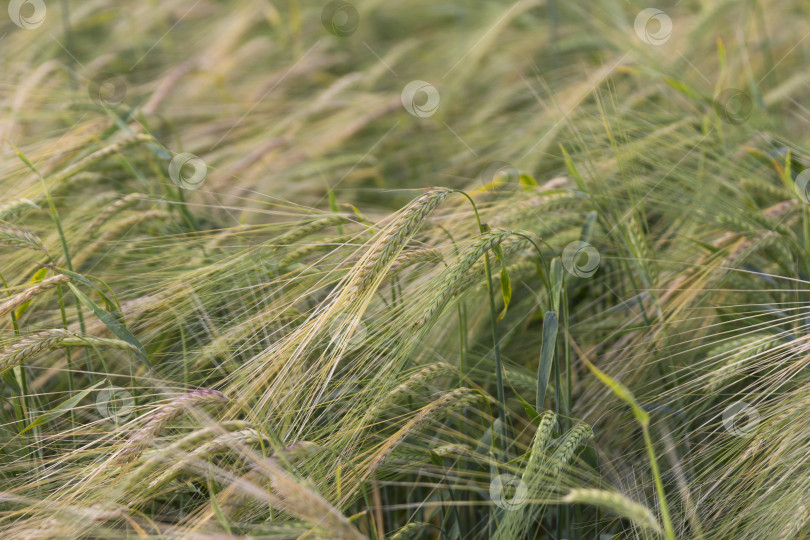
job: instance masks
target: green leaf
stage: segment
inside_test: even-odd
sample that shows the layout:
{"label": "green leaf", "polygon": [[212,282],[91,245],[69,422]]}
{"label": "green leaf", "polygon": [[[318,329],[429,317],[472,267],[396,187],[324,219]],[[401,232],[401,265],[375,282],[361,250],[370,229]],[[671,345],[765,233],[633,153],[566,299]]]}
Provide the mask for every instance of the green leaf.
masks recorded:
{"label": "green leaf", "polygon": [[560,147],[563,154],[564,160],[569,173],[574,179],[577,185],[582,191],[587,192],[585,182],[583,178],[579,173],[576,168],[571,158],[563,146],[561,145]]}
{"label": "green leaf", "polygon": [[113,315],[99,306],[71,283],[67,283],[79,301],[92,311],[116,337],[132,345],[137,349],[139,358],[148,369],[152,369],[147,360],[145,350],[138,340],[132,335],[122,322]]}
{"label": "green leaf", "polygon": [[[336,214],[340,213],[340,211],[335,194],[331,187],[327,187],[328,199],[331,211]],[[343,235],[343,230],[341,225],[337,225],[336,230],[339,235]]]}
{"label": "green leaf", "polygon": [[530,175],[525,173],[520,173],[520,183],[525,186],[531,186],[535,187],[539,185],[535,178]]}
{"label": "green leaf", "polygon": [[550,273],[552,305],[552,310],[557,311],[559,310],[561,294],[562,294],[562,288],[564,279],[563,276],[563,267],[560,258],[554,258],[551,263]]}
{"label": "green leaf", "polygon": [[556,340],[558,329],[558,317],[556,312],[552,311],[548,311],[544,316],[540,362],[538,368],[536,410],[542,410],[543,401],[544,401],[553,363]]}
{"label": "green leaf", "polygon": [[53,409],[41,415],[35,419],[16,436],[19,436],[37,426],[41,425],[57,418],[68,412],[73,408],[92,391],[100,385],[106,382],[106,380],[102,380],[90,387],[74,395],[57,406]]}
{"label": "green leaf", "polygon": [[492,249],[495,253],[496,257],[499,261],[501,266],[501,271],[500,275],[501,281],[501,289],[504,303],[504,307],[502,311],[497,317],[497,321],[501,321],[506,314],[512,296],[511,281],[508,274],[506,264],[505,257],[501,246],[497,245]]}
{"label": "green leaf", "polygon": [[522,398],[521,396],[516,394],[518,398],[528,415],[531,421],[536,427],[540,424],[541,416],[537,409]]}

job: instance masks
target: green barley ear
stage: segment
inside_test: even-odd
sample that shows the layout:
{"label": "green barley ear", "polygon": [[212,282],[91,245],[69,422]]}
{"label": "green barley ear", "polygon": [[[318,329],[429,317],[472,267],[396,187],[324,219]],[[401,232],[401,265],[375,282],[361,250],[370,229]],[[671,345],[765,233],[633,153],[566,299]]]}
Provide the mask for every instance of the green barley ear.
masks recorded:
{"label": "green barley ear", "polygon": [[39,251],[47,253],[41,239],[34,233],[24,228],[16,226],[6,222],[0,222],[0,246],[23,248]]}
{"label": "green barley ear", "polygon": [[438,278],[434,288],[435,292],[427,308],[418,319],[415,326],[424,327],[439,314],[453,297],[461,291],[464,285],[464,279],[476,263],[486,253],[503,242],[511,233],[504,231],[495,230],[482,233],[470,247],[464,252],[456,263],[444,269]]}
{"label": "green barley ear", "polygon": [[7,203],[0,206],[0,221],[7,221],[15,218],[27,210],[35,209],[36,210],[42,209],[35,203],[28,199],[18,199]]}
{"label": "green barley ear", "polygon": [[570,504],[582,504],[599,507],[621,517],[629,520],[638,527],[648,529],[660,534],[662,529],[650,510],[645,506],[632,500],[617,492],[594,489],[573,489],[561,501]]}
{"label": "green barley ear", "polygon": [[591,426],[584,423],[580,423],[569,430],[550,458],[551,467],[554,472],[559,473],[564,466],[569,463],[577,448],[585,443],[594,436]]}

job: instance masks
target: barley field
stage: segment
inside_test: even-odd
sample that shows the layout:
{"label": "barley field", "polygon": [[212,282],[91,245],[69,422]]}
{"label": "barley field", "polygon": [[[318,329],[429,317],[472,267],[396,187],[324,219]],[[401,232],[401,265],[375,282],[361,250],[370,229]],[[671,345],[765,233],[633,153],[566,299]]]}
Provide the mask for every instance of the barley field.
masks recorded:
{"label": "barley field", "polygon": [[810,2],[803,0],[661,0],[655,6],[633,0],[322,0],[9,0],[0,22],[0,539],[397,539],[605,540],[620,539],[810,539],[810,195]]}

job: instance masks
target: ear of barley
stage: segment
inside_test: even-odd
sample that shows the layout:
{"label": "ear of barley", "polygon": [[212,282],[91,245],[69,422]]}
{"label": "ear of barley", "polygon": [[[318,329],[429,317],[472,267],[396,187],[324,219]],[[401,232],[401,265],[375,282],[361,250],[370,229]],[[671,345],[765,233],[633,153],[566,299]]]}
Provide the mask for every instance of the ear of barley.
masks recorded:
{"label": "ear of barley", "polygon": [[793,512],[791,518],[787,520],[787,521],[780,532],[778,538],[783,539],[796,538],[802,531],[810,518],[810,507],[803,504]]}
{"label": "ear of barley", "polygon": [[425,262],[430,263],[436,263],[441,262],[443,258],[440,252],[434,249],[421,249],[407,252],[401,253],[391,265],[389,269],[389,277],[394,277],[408,267],[417,264]]}
{"label": "ear of barley", "polygon": [[765,352],[779,347],[780,338],[771,334],[763,333],[758,333],[722,345],[709,351],[708,358],[714,358],[721,355],[729,354],[723,365],[712,370],[706,383],[706,390],[713,391],[717,389],[730,378],[741,371],[750,361],[760,359]]}
{"label": "ear of barley", "polygon": [[73,258],[73,267],[77,269],[79,268],[98,252],[108,246],[112,240],[117,238],[142,222],[152,220],[167,220],[171,218],[170,214],[161,210],[149,210],[125,218],[115,223],[111,228],[107,230],[94,242],[77,253]]}
{"label": "ear of barley", "polygon": [[339,225],[352,221],[349,217],[342,215],[333,215],[311,221],[277,237],[271,240],[271,244],[275,250],[288,246],[305,237],[320,231],[328,227]]}
{"label": "ear of barley", "polygon": [[333,250],[338,246],[346,243],[352,240],[356,236],[352,235],[343,235],[324,239],[316,243],[305,245],[293,251],[280,260],[279,267],[283,268],[291,264],[316,252]]}
{"label": "ear of barley", "polygon": [[629,520],[636,526],[660,533],[661,527],[649,509],[645,506],[624,496],[617,492],[595,489],[573,489],[561,500],[569,504],[582,504],[596,506]]}
{"label": "ear of barley", "polygon": [[473,451],[468,445],[460,444],[447,444],[435,448],[433,451],[438,457],[443,457],[471,455]]}
{"label": "ear of barley", "polygon": [[0,220],[5,221],[15,218],[26,210],[33,209],[40,209],[40,207],[32,201],[28,199],[18,199],[7,203],[0,206]]}
{"label": "ear of barley", "polygon": [[580,423],[569,430],[558,447],[551,456],[551,467],[554,472],[559,473],[565,465],[569,463],[577,448],[593,437],[593,432],[591,427],[584,423]]}
{"label": "ear of barley", "polygon": [[143,143],[154,143],[155,141],[151,135],[135,135],[135,136],[120,140],[96,151],[88,155],[59,172],[49,175],[55,183],[59,183],[82,171],[82,170],[106,157],[116,153],[130,146]]}
{"label": "ear of barley", "polygon": [[447,197],[453,191],[447,188],[433,188],[408,205],[381,233],[368,251],[361,259],[359,263],[360,267],[353,283],[352,289],[359,291],[366,290],[383,272],[397,256],[404,246],[423,225],[425,221],[432,213]]}
{"label": "ear of barley", "polygon": [[205,466],[210,458],[242,446],[251,446],[266,438],[254,429],[250,428],[225,434],[203,444],[174,462],[158,476],[149,482],[145,489],[147,493],[152,493],[162,488],[185,471],[193,472]]}
{"label": "ear of barley", "polygon": [[410,394],[427,382],[448,372],[454,371],[454,368],[448,364],[443,362],[438,362],[425,367],[413,374],[404,382],[393,389],[390,393],[368,410],[369,418],[374,418],[391,409],[396,403],[400,399]]}
{"label": "ear of barley", "polygon": [[457,263],[445,269],[438,278],[438,282],[434,288],[435,292],[427,308],[419,318],[416,324],[417,327],[423,327],[443,310],[451,298],[461,290],[464,283],[464,278],[479,259],[490,250],[499,245],[511,234],[506,231],[488,231],[478,237],[474,244],[466,250]]}
{"label": "ear of barley", "polygon": [[228,403],[228,398],[218,391],[209,389],[200,389],[178,397],[161,406],[149,415],[145,425],[130,438],[118,456],[118,462],[126,463],[136,460],[143,451],[160,432],[164,426],[176,418],[183,412],[193,407],[216,403]]}
{"label": "ear of barley", "polygon": [[471,389],[462,387],[448,393],[424,407],[400,429],[395,433],[386,439],[376,455],[371,459],[367,468],[366,475],[371,474],[376,470],[406,437],[419,429],[430,420],[439,420],[452,411],[461,409],[472,404],[481,396]]}
{"label": "ear of barley", "polygon": [[[547,449],[553,440],[553,432],[557,426],[557,415],[551,411],[545,411],[541,416],[537,429],[533,438],[529,458],[521,478],[525,486],[528,498],[542,501],[547,498],[549,490],[547,468],[549,460]],[[541,504],[532,504],[522,508],[517,508],[505,515],[501,524],[498,528],[495,538],[501,540],[525,537],[531,524],[545,505]]]}
{"label": "ear of barley", "polygon": [[23,248],[39,251],[46,252],[42,240],[34,233],[24,228],[18,227],[6,222],[0,222],[0,246]]}
{"label": "ear of barley", "polygon": [[[250,498],[250,493],[240,490],[241,485],[245,482],[265,484],[267,480],[260,467],[255,467],[238,481],[221,492],[219,497],[221,510],[226,516],[235,517]],[[294,465],[305,459],[315,455],[321,450],[319,446],[309,441],[299,441],[278,451],[267,459],[276,461],[280,465],[284,463]]]}
{"label": "ear of barley", "polygon": [[343,540],[365,540],[366,536],[360,533],[344,515],[321,495],[283,469],[273,460],[263,460],[257,464],[263,475],[269,479],[270,489],[266,494],[278,501],[276,506],[284,512],[303,520],[317,528],[329,534],[328,538],[339,538]]}
{"label": "ear of barley", "polygon": [[11,297],[0,305],[0,316],[3,316],[11,312],[40,294],[72,279],[62,273],[44,280],[32,287]]}
{"label": "ear of barley", "polygon": [[407,524],[396,531],[390,538],[390,540],[409,540],[417,538],[420,538],[424,531],[429,527],[428,523],[414,521]]}
{"label": "ear of barley", "polygon": [[117,200],[103,209],[99,214],[85,229],[85,236],[91,236],[105,223],[113,216],[118,213],[142,200],[148,200],[149,196],[139,193],[131,193]]}
{"label": "ear of barley", "polygon": [[127,350],[138,352],[137,348],[131,344],[121,340],[104,338],[78,334],[62,329],[51,329],[26,336],[0,351],[0,374],[35,357],[40,353],[62,347],[80,347],[95,346]]}

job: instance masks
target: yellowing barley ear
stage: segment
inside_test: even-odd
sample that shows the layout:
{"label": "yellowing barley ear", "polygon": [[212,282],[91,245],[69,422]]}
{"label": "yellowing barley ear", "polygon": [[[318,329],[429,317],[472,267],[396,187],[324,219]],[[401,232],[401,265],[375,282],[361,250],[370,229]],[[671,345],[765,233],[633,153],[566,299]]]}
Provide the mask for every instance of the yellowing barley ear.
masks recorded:
{"label": "yellowing barley ear", "polygon": [[133,345],[122,340],[103,338],[79,334],[63,329],[52,329],[25,336],[0,351],[0,374],[35,357],[40,353],[56,349],[60,347],[78,347],[95,346],[138,351]]}
{"label": "yellowing barley ear", "polygon": [[405,245],[423,225],[425,221],[440,204],[445,200],[452,190],[447,188],[433,188],[411,203],[395,217],[394,221],[385,228],[372,244],[369,250],[358,262],[359,270],[353,282],[352,289],[358,292],[366,290],[385,272],[396,258]]}
{"label": "yellowing barley ear", "polygon": [[167,423],[178,417],[182,412],[196,406],[215,403],[228,403],[228,398],[218,391],[210,389],[200,389],[173,399],[149,414],[145,425],[130,438],[115,459],[121,463],[127,463],[136,460],[144,450],[159,433]]}
{"label": "yellowing barley ear", "polygon": [[84,234],[88,237],[92,235],[105,223],[113,216],[123,210],[132,206],[138,202],[144,200],[148,200],[149,196],[139,193],[132,193],[118,199],[114,202],[102,210],[99,214],[86,228]]}
{"label": "yellowing barley ear", "polygon": [[0,304],[0,317],[1,317],[13,311],[30,300],[46,291],[72,279],[68,276],[61,274],[46,279],[24,291],[13,296],[4,302]]}

